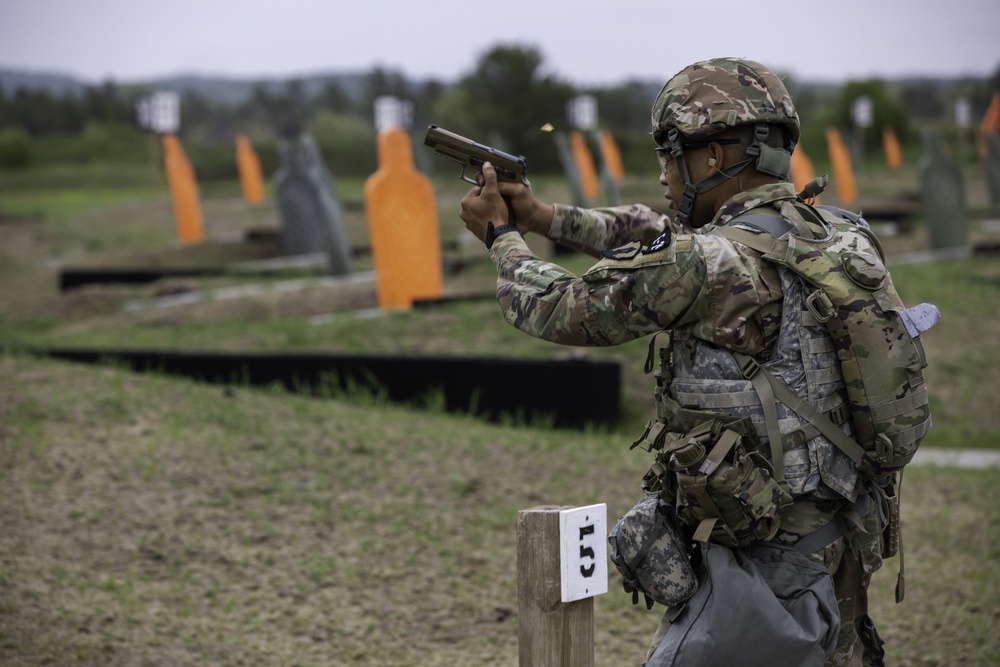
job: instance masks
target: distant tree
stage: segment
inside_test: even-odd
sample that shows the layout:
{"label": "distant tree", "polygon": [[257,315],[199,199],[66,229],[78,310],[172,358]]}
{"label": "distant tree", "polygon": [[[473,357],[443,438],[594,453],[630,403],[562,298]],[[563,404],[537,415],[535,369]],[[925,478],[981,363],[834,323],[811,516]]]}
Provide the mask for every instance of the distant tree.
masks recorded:
{"label": "distant tree", "polygon": [[437,80],[432,79],[414,89],[413,100],[415,109],[414,126],[417,130],[437,121],[434,115],[434,110],[439,101],[447,92],[447,88],[445,84]]}
{"label": "distant tree", "polygon": [[253,87],[249,96],[237,109],[237,117],[243,122],[253,123],[258,125],[270,127],[268,111],[272,104],[272,96],[267,87],[261,83],[256,83]]}
{"label": "distant tree", "polygon": [[92,86],[85,89],[83,100],[84,110],[88,120],[104,123],[129,123],[132,118],[132,106],[114,82],[109,80],[98,86]]}
{"label": "distant tree", "polygon": [[332,80],[326,82],[316,99],[316,108],[339,114],[349,113],[353,113],[355,110],[354,104],[350,97],[336,81]]}
{"label": "distant tree", "polygon": [[181,101],[181,112],[182,130],[186,136],[196,137],[201,140],[224,142],[230,142],[235,134],[235,117],[234,110],[218,103],[196,92],[189,92],[184,95]]}
{"label": "distant tree", "polygon": [[31,137],[23,128],[15,126],[0,127],[0,167],[17,168],[28,166],[31,162],[33,149]]}
{"label": "distant tree", "polygon": [[915,119],[923,121],[938,120],[945,114],[945,105],[937,87],[932,81],[918,80],[903,84],[900,94],[901,102],[906,112]]}
{"label": "distant tree", "polygon": [[543,55],[535,48],[512,45],[497,45],[483,54],[472,71],[463,77],[451,92],[440,99],[436,110],[441,117],[455,120],[454,124],[490,141],[497,136],[509,152],[531,155],[535,164],[545,168],[557,160],[551,136],[539,131],[543,124],[564,125],[566,103],[577,93],[572,86],[542,72]]}
{"label": "distant tree", "polygon": [[886,85],[881,80],[872,79],[864,81],[850,81],[841,90],[834,108],[834,124],[843,129],[854,128],[855,124],[852,118],[852,110],[856,101],[864,95],[872,102],[872,123],[864,130],[864,141],[869,145],[880,145],[883,128],[891,127],[901,139],[909,132],[909,118],[903,107],[894,99]]}
{"label": "distant tree", "polygon": [[620,132],[629,131],[650,132],[650,111],[656,92],[649,84],[636,81],[631,81],[622,85],[609,88],[601,88],[588,91],[597,100],[599,120],[600,124],[610,130]]}
{"label": "distant tree", "polygon": [[[83,115],[74,112],[69,114],[61,113],[59,100],[55,99],[47,92],[43,90],[30,90],[21,88],[16,91],[9,105],[9,116],[11,126],[22,126],[31,136],[35,137],[54,132],[64,132],[82,129],[82,121]],[[74,111],[71,106],[62,111]]]}
{"label": "distant tree", "polygon": [[322,152],[327,165],[335,174],[366,175],[373,173],[377,167],[375,147],[376,141],[374,126],[367,120],[354,115],[340,114],[321,109],[314,117],[306,128],[316,141]]}
{"label": "distant tree", "polygon": [[303,83],[299,80],[288,81],[281,92],[272,92],[264,84],[257,84],[248,99],[239,107],[237,116],[239,120],[269,127],[280,136],[297,136],[308,122],[311,116],[311,109],[305,94]]}
{"label": "distant tree", "polygon": [[954,109],[958,99],[964,99],[969,106],[971,113],[970,123],[977,124],[985,113],[991,101],[994,92],[988,79],[964,78],[954,84],[949,101],[949,121],[954,121]]}
{"label": "distant tree", "polygon": [[387,70],[377,66],[368,74],[362,99],[361,107],[358,111],[361,116],[370,119],[374,118],[374,103],[377,98],[383,96],[390,96],[402,99],[412,100],[412,96],[409,83],[401,72]]}

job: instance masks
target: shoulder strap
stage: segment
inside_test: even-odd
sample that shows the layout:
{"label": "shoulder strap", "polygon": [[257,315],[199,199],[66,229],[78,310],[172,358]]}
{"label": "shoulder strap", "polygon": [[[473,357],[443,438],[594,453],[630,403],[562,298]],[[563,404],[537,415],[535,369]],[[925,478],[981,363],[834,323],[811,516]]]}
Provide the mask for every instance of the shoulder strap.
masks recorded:
{"label": "shoulder strap", "polygon": [[768,234],[776,238],[780,238],[794,229],[795,225],[777,213],[771,214],[751,211],[751,212],[738,216],[726,223],[725,227],[749,227],[755,231]]}
{"label": "shoulder strap", "polygon": [[780,264],[786,265],[790,262],[796,239],[790,232],[795,226],[776,212],[772,214],[768,213],[751,212],[737,216],[724,225],[714,228],[710,233],[730,240],[758,251],[768,260]]}

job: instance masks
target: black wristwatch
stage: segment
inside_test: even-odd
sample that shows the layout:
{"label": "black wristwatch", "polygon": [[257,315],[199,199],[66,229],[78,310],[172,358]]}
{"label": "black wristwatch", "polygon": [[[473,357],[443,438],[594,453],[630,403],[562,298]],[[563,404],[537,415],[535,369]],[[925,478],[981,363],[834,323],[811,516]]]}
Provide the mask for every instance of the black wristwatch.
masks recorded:
{"label": "black wristwatch", "polygon": [[514,232],[518,231],[516,226],[507,224],[494,229],[493,221],[489,221],[487,225],[486,235],[484,241],[487,250],[491,249],[496,239],[505,234],[510,232]]}

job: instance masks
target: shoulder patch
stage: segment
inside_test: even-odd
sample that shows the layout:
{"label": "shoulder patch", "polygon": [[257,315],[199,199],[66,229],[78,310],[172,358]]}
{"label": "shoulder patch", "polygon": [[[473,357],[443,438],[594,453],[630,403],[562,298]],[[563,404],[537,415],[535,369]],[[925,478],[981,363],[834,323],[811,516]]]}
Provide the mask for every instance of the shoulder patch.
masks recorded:
{"label": "shoulder patch", "polygon": [[641,250],[642,254],[650,254],[661,250],[670,244],[671,234],[669,228],[652,240]]}
{"label": "shoulder patch", "polygon": [[603,257],[615,260],[627,260],[632,259],[639,255],[642,248],[642,243],[638,240],[633,240],[626,244],[612,249],[606,250],[602,252]]}

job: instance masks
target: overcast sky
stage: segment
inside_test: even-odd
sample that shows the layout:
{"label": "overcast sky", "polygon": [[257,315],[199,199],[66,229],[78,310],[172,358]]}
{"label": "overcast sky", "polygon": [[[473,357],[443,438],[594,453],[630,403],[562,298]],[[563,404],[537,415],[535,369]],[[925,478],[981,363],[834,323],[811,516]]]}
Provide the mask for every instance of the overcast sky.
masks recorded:
{"label": "overcast sky", "polygon": [[1000,0],[772,0],[763,2],[642,0],[501,0],[497,2],[436,0],[53,0],[0,0],[0,67],[71,74],[93,84],[108,79],[121,83],[183,73],[242,77],[291,76],[325,72],[366,71],[377,65],[415,78],[434,77],[448,82],[472,70],[479,54],[500,43],[539,47],[547,71],[577,86],[620,83],[630,78],[663,81],[692,61],[719,56],[746,56],[804,80],[840,81],[872,77],[894,78],[904,75],[990,75],[1000,67]]}

